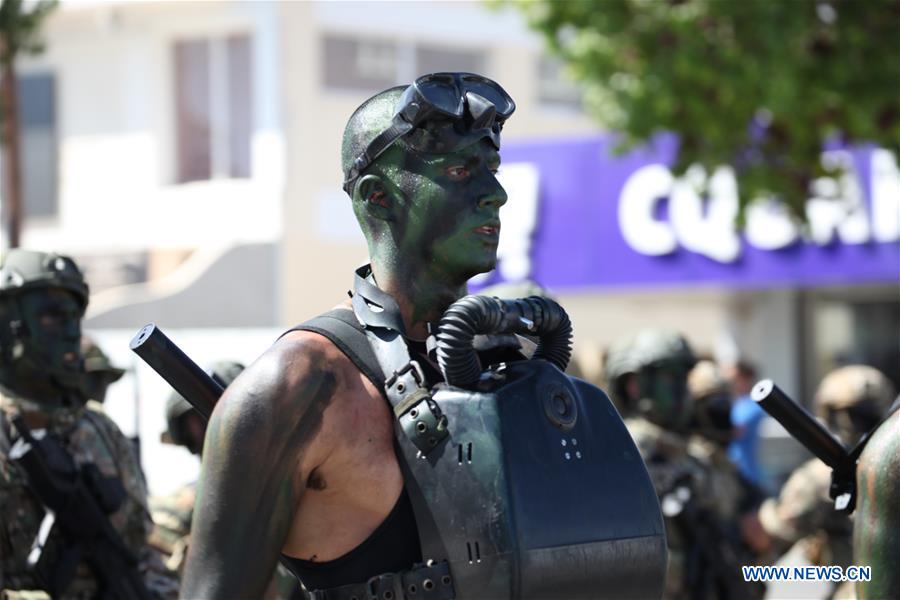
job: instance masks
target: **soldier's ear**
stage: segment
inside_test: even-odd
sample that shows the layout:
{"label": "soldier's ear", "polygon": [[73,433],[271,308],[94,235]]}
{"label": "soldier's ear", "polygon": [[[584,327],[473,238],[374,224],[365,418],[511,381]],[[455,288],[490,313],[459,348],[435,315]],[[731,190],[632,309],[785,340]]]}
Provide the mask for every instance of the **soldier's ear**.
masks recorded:
{"label": "soldier's ear", "polygon": [[353,192],[353,201],[365,211],[371,217],[387,221],[394,221],[394,212],[397,207],[397,202],[381,177],[373,174],[367,174],[360,178]]}

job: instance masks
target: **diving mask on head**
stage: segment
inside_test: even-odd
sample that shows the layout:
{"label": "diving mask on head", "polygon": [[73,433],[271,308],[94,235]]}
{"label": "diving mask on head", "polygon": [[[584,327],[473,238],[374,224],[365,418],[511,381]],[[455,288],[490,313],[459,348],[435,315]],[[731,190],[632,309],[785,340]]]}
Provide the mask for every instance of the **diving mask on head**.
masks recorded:
{"label": "diving mask on head", "polygon": [[391,126],[372,140],[364,151],[354,161],[346,174],[343,189],[349,193],[350,186],[369,165],[402,137],[407,145],[420,152],[439,153],[451,152],[486,137],[499,149],[502,125],[515,110],[515,103],[499,84],[482,76],[469,73],[435,73],[421,76],[401,94]]}

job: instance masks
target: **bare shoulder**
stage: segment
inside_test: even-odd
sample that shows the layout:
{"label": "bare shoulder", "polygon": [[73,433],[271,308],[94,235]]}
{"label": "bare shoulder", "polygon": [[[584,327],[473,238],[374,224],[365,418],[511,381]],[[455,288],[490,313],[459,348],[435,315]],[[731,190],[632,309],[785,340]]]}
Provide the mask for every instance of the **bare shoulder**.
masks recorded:
{"label": "bare shoulder", "polygon": [[[261,597],[269,580],[303,494],[309,474],[325,460],[332,449],[329,444],[332,436],[320,434],[328,427],[326,414],[345,385],[345,366],[337,349],[323,337],[305,332],[292,332],[282,337],[231,384],[214,409],[207,432],[189,555],[182,590],[183,597],[223,598],[230,597]],[[230,527],[220,527],[225,519]]]}
{"label": "bare shoulder", "polygon": [[[322,428],[324,413],[342,388],[346,387],[353,366],[334,344],[322,336],[311,332],[293,331],[282,337],[243,372],[229,387],[217,405],[211,420],[210,430],[226,437],[240,437],[242,444],[283,444],[284,451],[298,451],[315,439]],[[216,438],[207,438],[215,444],[222,440]],[[307,453],[306,459],[316,459]]]}

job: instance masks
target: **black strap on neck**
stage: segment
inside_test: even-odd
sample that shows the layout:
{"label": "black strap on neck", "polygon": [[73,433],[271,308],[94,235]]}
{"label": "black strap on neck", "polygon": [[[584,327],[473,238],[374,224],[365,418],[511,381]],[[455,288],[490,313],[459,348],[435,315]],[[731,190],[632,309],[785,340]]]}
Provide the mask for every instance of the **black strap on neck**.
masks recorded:
{"label": "black strap on neck", "polygon": [[391,330],[405,336],[406,334],[399,307],[393,297],[380,289],[375,283],[370,264],[356,270],[354,276],[354,288],[352,296],[353,309],[360,322],[367,328],[381,328]]}
{"label": "black strap on neck", "polygon": [[395,300],[375,285],[370,266],[366,264],[355,272],[352,304],[384,377],[384,392],[404,435],[415,447],[417,456],[425,456],[437,447],[448,435],[446,428],[447,423],[438,406],[431,398],[430,385],[419,362],[411,358],[405,338],[405,330],[399,308]]}

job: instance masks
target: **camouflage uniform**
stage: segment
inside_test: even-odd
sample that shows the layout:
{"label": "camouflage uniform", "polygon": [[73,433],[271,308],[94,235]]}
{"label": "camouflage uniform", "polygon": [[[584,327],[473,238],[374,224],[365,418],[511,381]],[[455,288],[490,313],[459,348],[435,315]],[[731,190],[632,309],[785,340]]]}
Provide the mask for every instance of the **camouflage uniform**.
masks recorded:
{"label": "camouflage uniform", "polygon": [[166,566],[171,569],[180,573],[183,569],[188,546],[194,504],[196,497],[196,482],[182,487],[169,496],[150,498],[150,508],[154,526],[150,541],[152,545],[167,555]]}
{"label": "camouflage uniform", "polygon": [[[612,347],[606,358],[605,371],[608,388],[616,398],[616,403],[626,416],[625,423],[641,454],[658,494],[665,519],[669,557],[665,591],[665,598],[713,597],[720,591],[710,574],[709,558],[702,555],[705,550],[724,557],[730,564],[741,564],[734,554],[734,544],[722,537],[724,522],[735,519],[738,491],[733,478],[721,477],[712,467],[724,460],[706,440],[698,438],[689,443],[688,426],[694,408],[687,387],[689,370],[695,363],[693,352],[683,337],[674,332],[646,330]],[[695,529],[709,532],[706,544],[702,549]],[[747,586],[747,596],[761,596],[761,587]]]}
{"label": "camouflage uniform", "polygon": [[727,447],[731,439],[731,427],[730,416],[731,398],[729,384],[715,364],[708,360],[701,360],[692,369],[688,378],[688,390],[692,399],[693,415],[688,446],[688,453],[708,468],[712,488],[716,491],[712,503],[723,522],[730,524],[736,523],[742,513],[748,511],[755,511],[762,500],[762,494],[756,487],[742,476],[727,454]]}
{"label": "camouflage uniform", "polygon": [[[48,432],[57,434],[66,441],[66,447],[79,465],[94,463],[105,476],[119,477],[128,496],[119,510],[110,516],[110,521],[139,561],[139,569],[150,592],[157,598],[173,598],[177,596],[177,581],[163,565],[160,556],[145,542],[152,525],[146,505],[146,489],[129,441],[104,413],[85,407],[74,409],[58,409],[52,414]],[[29,490],[25,476],[18,467],[10,462],[4,450],[0,455],[0,502],[4,517],[0,526],[0,590],[39,590],[39,584],[27,570],[26,560],[44,515],[44,510]],[[64,598],[93,598],[97,591],[94,576],[85,564],[81,564]],[[23,402],[8,396],[0,396],[0,404],[8,424]],[[45,550],[50,558],[54,555],[56,541],[52,535]]]}
{"label": "camouflage uniform", "polygon": [[[767,499],[760,508],[760,521],[767,533],[785,549],[797,543],[811,564],[847,566],[853,564],[852,546],[853,524],[851,517],[835,510],[829,494],[831,482],[831,470],[818,459],[811,459],[796,470],[784,485],[777,498]],[[874,368],[860,365],[854,365],[834,370],[823,379],[815,396],[816,413],[842,441],[847,447],[852,447],[869,428],[874,425],[889,405],[893,397],[893,389],[886,377]],[[842,586],[835,594],[846,596],[852,586]]]}
{"label": "camouflage uniform", "polygon": [[767,499],[760,508],[760,521],[767,533],[785,546],[800,543],[806,557],[813,565],[838,565],[844,567],[852,564],[852,522],[848,516],[835,510],[829,495],[831,480],[831,469],[817,459],[811,459],[792,473],[777,497]]}
{"label": "camouflage uniform", "polygon": [[690,592],[684,589],[689,550],[689,543],[672,517],[681,508],[677,506],[675,489],[681,484],[686,484],[693,498],[702,509],[718,516],[722,503],[716,502],[720,491],[714,488],[715,482],[709,467],[689,453],[687,440],[682,436],[667,430],[642,418],[626,418],[625,423],[637,446],[646,465],[654,486],[660,498],[665,521],[669,558],[664,598],[690,598]]}
{"label": "camouflage uniform", "polygon": [[[189,543],[193,511],[196,495],[196,482],[184,486],[168,496],[152,498],[150,504],[153,521],[155,526],[150,539],[151,544],[167,556],[166,567],[181,573],[183,569]],[[190,404],[179,393],[172,391],[166,403],[166,413],[167,429],[161,437],[163,442],[183,446],[194,454],[201,454],[203,444],[192,438],[194,434],[186,426],[185,419],[197,416]],[[218,361],[209,366],[207,371],[222,387],[227,387],[240,373],[244,368],[242,364],[229,361]]]}
{"label": "camouflage uniform", "polygon": [[[671,419],[657,425],[641,408],[648,406],[652,398],[637,398],[628,392],[624,379],[639,373],[650,365],[676,356],[686,367],[693,363],[693,356],[686,344],[682,344],[683,356],[666,347],[667,332],[643,331],[634,337],[614,345],[606,357],[604,373],[613,399],[625,418],[625,423],[646,465],[653,484],[661,500],[661,506],[665,519],[669,558],[664,597],[677,598],[683,595],[685,554],[684,549],[685,542],[669,516],[673,510],[665,499],[681,481],[688,480],[691,491],[706,488],[706,478],[701,464],[688,455],[686,437],[669,427]],[[682,407],[678,416],[685,413]],[[645,395],[642,390],[637,394]]]}

